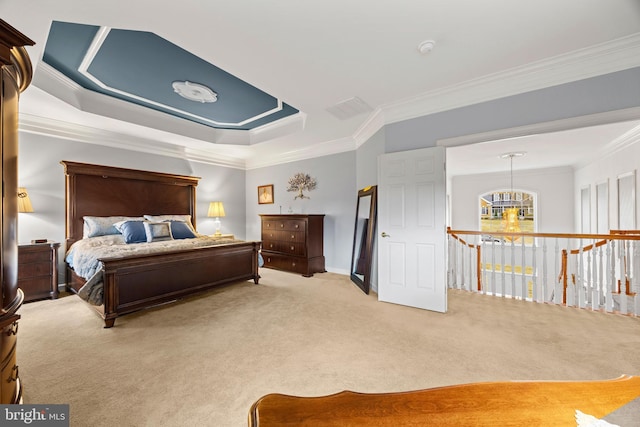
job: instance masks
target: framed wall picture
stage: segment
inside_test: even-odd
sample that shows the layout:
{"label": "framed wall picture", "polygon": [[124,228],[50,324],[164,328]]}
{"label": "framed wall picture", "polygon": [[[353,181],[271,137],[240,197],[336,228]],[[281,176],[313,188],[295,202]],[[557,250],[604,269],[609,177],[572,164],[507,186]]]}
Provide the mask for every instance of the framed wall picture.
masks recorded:
{"label": "framed wall picture", "polygon": [[261,204],[270,204],[274,203],[273,192],[273,184],[268,184],[270,185],[266,185],[258,186],[258,203]]}

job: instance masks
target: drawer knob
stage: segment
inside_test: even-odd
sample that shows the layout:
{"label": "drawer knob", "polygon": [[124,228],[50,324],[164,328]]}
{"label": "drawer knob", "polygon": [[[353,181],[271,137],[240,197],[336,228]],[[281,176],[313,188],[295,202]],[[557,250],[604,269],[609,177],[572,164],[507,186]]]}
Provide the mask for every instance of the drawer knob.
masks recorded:
{"label": "drawer knob", "polygon": [[14,382],[18,380],[19,374],[18,365],[14,365],[12,369],[12,371],[15,371],[15,377],[13,373],[11,373],[11,375],[6,379],[7,383],[9,383]]}
{"label": "drawer knob", "polygon": [[291,235],[291,239],[295,239],[295,235]]}
{"label": "drawer knob", "polygon": [[280,226],[282,229],[284,226],[284,224],[281,223]]}
{"label": "drawer knob", "polygon": [[10,328],[6,331],[6,335],[9,336],[13,335],[17,335],[18,329],[18,322],[16,321],[14,322],[13,322]]}
{"label": "drawer knob", "polygon": [[296,224],[295,227],[296,229],[299,228],[299,224]]}
{"label": "drawer knob", "polygon": [[294,248],[296,247],[292,246],[290,247],[291,251],[294,251]]}
{"label": "drawer knob", "polygon": [[271,247],[269,248],[273,248],[273,244],[271,242],[269,246]]}

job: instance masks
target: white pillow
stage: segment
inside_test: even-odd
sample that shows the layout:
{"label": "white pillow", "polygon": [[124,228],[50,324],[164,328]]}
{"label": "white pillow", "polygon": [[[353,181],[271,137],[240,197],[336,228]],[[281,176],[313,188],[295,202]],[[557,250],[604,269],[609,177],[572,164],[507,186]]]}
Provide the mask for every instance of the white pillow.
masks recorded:
{"label": "white pillow", "polygon": [[106,235],[120,234],[114,224],[121,221],[144,221],[143,217],[112,216],[104,217],[88,216],[84,216],[83,237],[84,238],[94,237]]}

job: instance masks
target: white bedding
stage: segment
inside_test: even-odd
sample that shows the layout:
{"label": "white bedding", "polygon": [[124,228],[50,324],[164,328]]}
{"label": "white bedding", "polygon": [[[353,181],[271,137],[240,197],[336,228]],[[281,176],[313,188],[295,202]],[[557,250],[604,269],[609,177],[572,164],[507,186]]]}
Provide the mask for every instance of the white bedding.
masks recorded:
{"label": "white bedding", "polygon": [[94,305],[101,305],[103,301],[103,294],[102,277],[103,265],[100,259],[109,258],[121,258],[131,256],[202,247],[237,242],[233,239],[215,238],[204,236],[195,238],[143,243],[126,244],[122,235],[118,234],[81,239],[74,243],[67,252],[65,259],[66,263],[74,270],[77,275],[85,279],[86,283],[78,292],[79,296]]}

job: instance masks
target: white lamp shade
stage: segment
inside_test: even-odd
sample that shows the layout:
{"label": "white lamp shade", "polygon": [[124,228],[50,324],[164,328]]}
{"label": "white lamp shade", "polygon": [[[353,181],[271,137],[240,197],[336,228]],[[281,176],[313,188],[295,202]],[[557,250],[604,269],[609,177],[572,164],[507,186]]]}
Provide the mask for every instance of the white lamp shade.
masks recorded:
{"label": "white lamp shade", "polygon": [[224,217],[225,215],[224,207],[222,202],[217,201],[215,202],[210,202],[208,213],[207,217]]}

